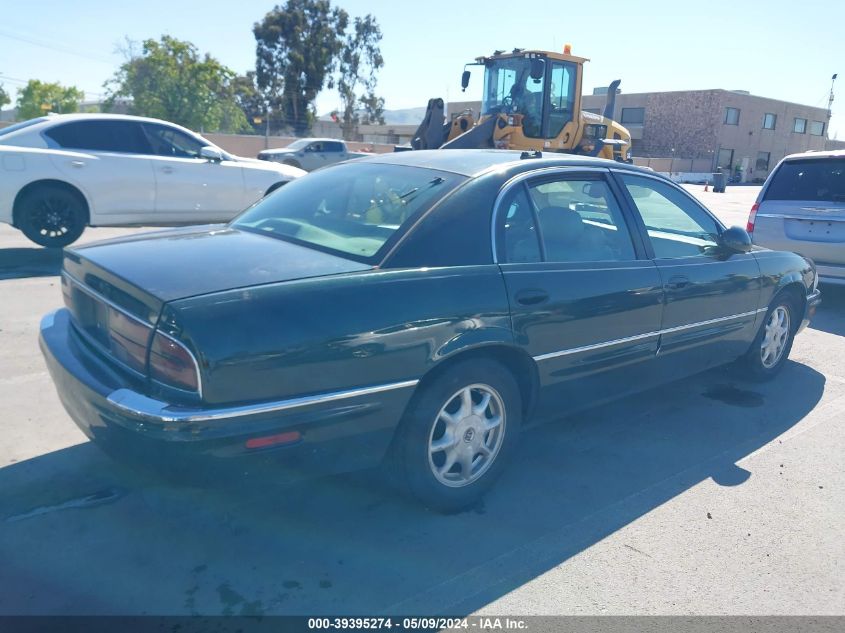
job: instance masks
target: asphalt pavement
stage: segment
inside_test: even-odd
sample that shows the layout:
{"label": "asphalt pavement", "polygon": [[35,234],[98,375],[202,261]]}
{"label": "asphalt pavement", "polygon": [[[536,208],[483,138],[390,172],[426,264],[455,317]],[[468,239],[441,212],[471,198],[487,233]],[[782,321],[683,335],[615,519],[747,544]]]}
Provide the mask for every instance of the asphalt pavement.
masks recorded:
{"label": "asphalt pavement", "polygon": [[[812,325],[798,337],[783,375],[767,384],[749,383],[722,368],[526,432],[517,458],[483,503],[461,514],[441,517],[395,495],[373,471],[327,478],[283,489],[270,483],[245,489],[187,487],[140,475],[109,460],[78,431],[60,404],[37,346],[39,317],[61,305],[58,255],[32,246],[11,227],[0,227],[0,614],[237,614],[428,614],[441,613],[617,615],[845,615],[845,291],[823,287],[824,303]],[[688,187],[729,224],[744,225],[758,187],[729,187],[725,195]],[[140,229],[91,229],[82,238],[87,241],[134,232]]]}

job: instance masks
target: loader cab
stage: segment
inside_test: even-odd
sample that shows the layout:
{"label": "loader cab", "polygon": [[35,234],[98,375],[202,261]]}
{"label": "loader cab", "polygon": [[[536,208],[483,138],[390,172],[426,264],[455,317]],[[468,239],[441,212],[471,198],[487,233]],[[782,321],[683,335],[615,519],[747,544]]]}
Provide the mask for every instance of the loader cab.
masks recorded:
{"label": "loader cab", "polygon": [[485,66],[482,105],[482,115],[506,114],[513,117],[515,125],[521,125],[524,135],[529,138],[553,139],[559,136],[565,125],[575,117],[579,106],[578,99],[580,60],[576,57],[570,60],[553,58],[545,54],[532,52],[489,57],[478,60]]}

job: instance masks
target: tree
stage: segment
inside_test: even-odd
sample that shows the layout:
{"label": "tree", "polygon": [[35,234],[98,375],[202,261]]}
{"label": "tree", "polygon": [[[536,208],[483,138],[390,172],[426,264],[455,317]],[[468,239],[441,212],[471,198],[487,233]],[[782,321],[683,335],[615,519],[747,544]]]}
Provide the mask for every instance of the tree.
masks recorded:
{"label": "tree", "polygon": [[262,94],[257,85],[254,71],[250,71],[243,75],[235,77],[232,84],[235,102],[243,112],[254,133],[264,133],[267,123],[268,107]]}
{"label": "tree", "polygon": [[[379,45],[382,38],[380,27],[374,17],[368,14],[363,18],[355,17],[353,30],[345,37],[339,58],[337,83],[342,105],[342,119],[341,126],[345,140],[353,140],[355,128],[359,122],[371,123],[376,122],[383,123],[383,110],[384,100],[377,97],[374,93],[376,82],[376,73],[384,64]],[[362,121],[358,113],[361,105],[365,110],[364,117],[366,121]],[[359,95],[359,89],[364,89],[364,93]]]}
{"label": "tree", "polygon": [[256,41],[256,81],[268,107],[281,114],[285,127],[290,127],[299,136],[306,135],[315,117],[315,98],[324,86],[333,87],[332,74],[336,59],[343,45],[343,38],[348,22],[348,14],[341,9],[332,7],[329,0],[288,0],[284,6],[279,5],[265,15],[264,19],[254,25],[253,31]]}
{"label": "tree", "polygon": [[30,80],[24,88],[19,89],[17,102],[18,118],[24,120],[41,116],[47,112],[66,113],[77,112],[80,102],[84,97],[84,91],[72,86],[66,87],[58,83],[47,83],[36,80]]}
{"label": "tree", "polygon": [[126,61],[105,86],[110,92],[105,106],[110,109],[118,97],[127,97],[131,99],[130,113],[164,119],[195,130],[238,132],[247,131],[251,129],[237,101],[234,87],[235,73],[208,54],[201,56],[192,43],[165,35],[158,41],[149,38],[143,42],[140,54],[129,48]]}
{"label": "tree", "polygon": [[371,92],[366,95],[362,96],[360,100],[364,110],[363,115],[361,119],[361,123],[367,125],[385,125],[384,112],[384,98],[378,97]]}
{"label": "tree", "polygon": [[0,108],[7,104],[11,103],[11,99],[7,92],[4,89],[3,84],[0,84]]}

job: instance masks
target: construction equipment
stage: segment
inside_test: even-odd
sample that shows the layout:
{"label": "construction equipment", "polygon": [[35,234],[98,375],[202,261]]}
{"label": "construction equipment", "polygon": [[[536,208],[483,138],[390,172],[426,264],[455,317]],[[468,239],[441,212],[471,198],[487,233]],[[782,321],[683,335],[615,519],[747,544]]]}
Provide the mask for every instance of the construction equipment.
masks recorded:
{"label": "construction equipment", "polygon": [[[461,112],[445,123],[443,99],[430,99],[426,113],[412,140],[410,149],[448,149],[489,148],[573,153],[631,162],[631,136],[628,130],[612,119],[619,79],[609,85],[603,115],[582,111],[581,104],[583,65],[588,59],[571,55],[570,45],[566,45],[563,53],[533,50],[515,49],[510,53],[499,51],[488,57],[480,57],[471,65],[484,65],[484,84],[480,115],[477,120],[471,111]],[[465,68],[461,82],[464,91],[469,83],[470,71]]]}

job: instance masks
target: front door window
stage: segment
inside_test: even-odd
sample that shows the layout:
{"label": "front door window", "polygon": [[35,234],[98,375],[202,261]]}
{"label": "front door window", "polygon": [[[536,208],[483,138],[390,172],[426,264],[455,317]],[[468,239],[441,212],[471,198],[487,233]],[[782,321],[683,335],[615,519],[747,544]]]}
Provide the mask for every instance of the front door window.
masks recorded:
{"label": "front door window", "polygon": [[645,224],[656,259],[670,259],[695,256],[706,256],[712,254],[718,244],[720,228],[716,222],[694,202],[672,186],[654,179],[624,174],[621,177]]}

